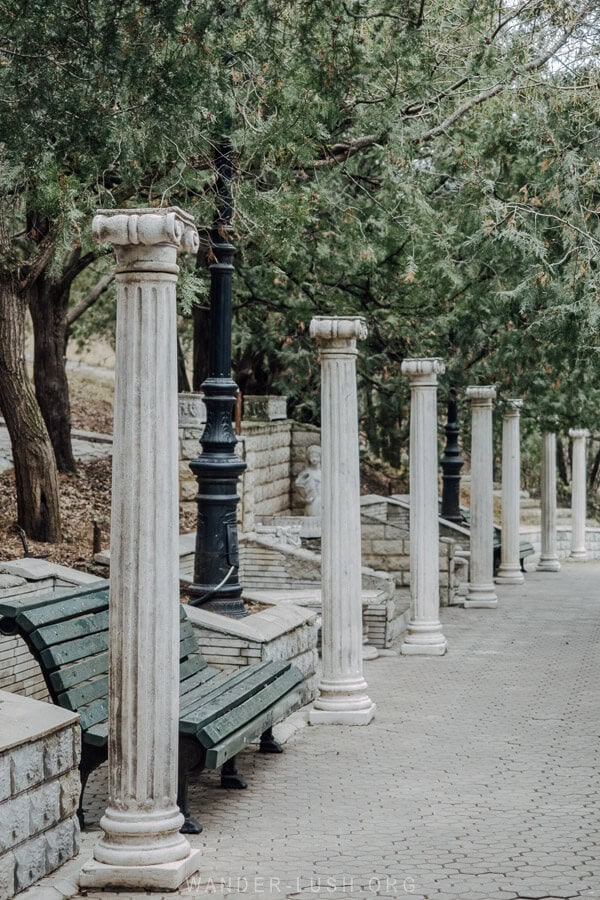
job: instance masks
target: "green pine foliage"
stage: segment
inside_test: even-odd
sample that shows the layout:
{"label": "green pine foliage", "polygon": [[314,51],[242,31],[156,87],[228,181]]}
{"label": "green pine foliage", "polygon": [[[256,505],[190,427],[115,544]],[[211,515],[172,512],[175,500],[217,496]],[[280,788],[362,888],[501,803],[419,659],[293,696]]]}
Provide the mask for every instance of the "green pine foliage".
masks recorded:
{"label": "green pine foliage", "polygon": [[[598,406],[598,136],[598,10],[591,0],[480,0],[446,0],[432,5],[418,0],[178,0],[126,0],[119,4],[78,0],[0,1],[0,156],[0,267],[9,272],[36,264],[42,233],[52,243],[54,267],[75,243],[91,251],[89,223],[97,207],[177,203],[191,210],[204,227],[214,218],[212,155],[220,135],[229,134],[235,149],[236,256],[234,369],[247,390],[284,392],[295,416],[317,423],[319,370],[307,325],[314,314],[361,314],[370,328],[359,361],[363,426],[372,450],[397,465],[407,434],[407,387],[399,369],[405,356],[436,355],[447,361],[447,384],[497,383],[501,398],[524,395],[526,428],[593,426]],[[206,303],[207,273],[193,274],[190,261],[181,282],[182,310],[187,313],[193,300]],[[110,292],[97,306],[111,311]]]}

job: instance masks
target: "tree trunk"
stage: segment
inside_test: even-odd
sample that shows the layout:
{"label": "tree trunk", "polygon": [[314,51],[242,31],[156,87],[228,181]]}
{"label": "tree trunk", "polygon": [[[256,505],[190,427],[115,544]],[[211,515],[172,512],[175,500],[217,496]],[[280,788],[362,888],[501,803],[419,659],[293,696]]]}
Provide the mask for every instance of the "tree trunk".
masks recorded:
{"label": "tree trunk", "polygon": [[189,392],[191,391],[190,384],[186,369],[185,357],[179,336],[177,338],[177,361],[178,383],[178,393]]}
{"label": "tree trunk", "polygon": [[6,276],[0,282],[0,403],[11,440],[15,471],[17,498],[18,522],[32,540],[57,542],[61,541],[61,529],[58,482],[55,460],[47,430],[27,374],[25,359],[25,329],[26,299],[12,279]]}
{"label": "tree trunk", "polygon": [[29,295],[29,307],[33,323],[34,339],[34,378],[36,397],[50,437],[58,470],[62,472],[76,472],[76,462],[73,454],[71,434],[71,415],[65,355],[69,288],[65,288],[41,276],[36,282]]}

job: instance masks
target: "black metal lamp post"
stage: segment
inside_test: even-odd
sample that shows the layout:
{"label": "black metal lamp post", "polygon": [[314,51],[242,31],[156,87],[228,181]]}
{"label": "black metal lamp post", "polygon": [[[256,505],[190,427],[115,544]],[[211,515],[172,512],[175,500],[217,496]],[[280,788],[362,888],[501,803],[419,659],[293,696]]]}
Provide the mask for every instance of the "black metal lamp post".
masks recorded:
{"label": "black metal lamp post", "polygon": [[207,412],[207,421],[201,440],[202,454],[189,464],[198,482],[198,512],[194,570],[194,582],[189,588],[190,604],[234,617],[243,617],[246,613],[241,597],[242,588],[239,582],[239,560],[236,511],[238,502],[237,482],[247,465],[235,454],[236,440],[233,428],[233,412],[236,401],[237,386],[231,375],[232,284],[234,247],[231,242],[233,207],[231,192],[232,168],[232,147],[225,137],[218,147],[216,158],[217,181],[216,186],[218,215],[210,230],[211,251],[210,340],[209,374],[202,386]]}
{"label": "black metal lamp post", "polygon": [[457,414],[457,393],[455,387],[450,387],[447,412],[447,423],[445,427],[446,445],[441,461],[442,475],[442,497],[441,516],[449,521],[461,524],[464,520],[460,510],[460,471],[464,463],[462,458],[458,439],[459,435],[459,430]]}

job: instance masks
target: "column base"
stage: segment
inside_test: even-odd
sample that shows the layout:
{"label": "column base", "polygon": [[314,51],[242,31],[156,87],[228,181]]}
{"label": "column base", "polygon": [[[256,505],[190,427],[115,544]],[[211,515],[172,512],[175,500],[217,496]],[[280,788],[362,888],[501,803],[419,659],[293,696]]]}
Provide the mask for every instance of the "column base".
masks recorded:
{"label": "column base", "polygon": [[410,655],[439,656],[444,655],[447,651],[447,642],[444,637],[442,642],[434,643],[411,642],[410,637],[408,637],[401,646],[400,651],[401,655]]}
{"label": "column base", "polygon": [[308,721],[310,725],[368,725],[372,720],[375,714],[376,709],[376,705],[367,697],[369,705],[360,709],[339,709],[337,710],[329,708],[325,709],[314,707],[310,712]]}
{"label": "column base", "polygon": [[79,883],[82,888],[92,888],[96,889],[109,888],[138,888],[142,890],[158,890],[175,891],[192,875],[199,870],[201,863],[201,850],[192,850],[187,858],[174,862],[155,865],[137,866],[117,866],[100,863],[93,859],[84,864],[79,874]]}
{"label": "column base", "polygon": [[560,571],[561,567],[559,560],[555,557],[550,557],[546,558],[541,558],[536,567],[535,572],[556,572]]}
{"label": "column base", "polygon": [[518,565],[514,566],[500,566],[494,579],[495,583],[502,584],[523,584],[525,580],[524,574]]}
{"label": "column base", "polygon": [[498,599],[493,584],[475,585],[469,584],[469,590],[464,601],[464,608],[496,608],[498,604]]}
{"label": "column base", "polygon": [[363,644],[361,651],[361,656],[363,660],[370,660],[375,659],[379,657],[378,649],[374,646],[369,644]]}
{"label": "column base", "polygon": [[585,561],[589,558],[588,555],[587,550],[572,550],[568,556],[569,561]]}

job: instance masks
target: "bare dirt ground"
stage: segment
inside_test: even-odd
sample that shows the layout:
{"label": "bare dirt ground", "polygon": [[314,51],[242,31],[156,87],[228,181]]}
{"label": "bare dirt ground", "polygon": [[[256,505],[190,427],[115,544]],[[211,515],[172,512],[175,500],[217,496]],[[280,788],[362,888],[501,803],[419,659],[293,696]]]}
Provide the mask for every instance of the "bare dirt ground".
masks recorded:
{"label": "bare dirt ground", "polygon": [[[27,540],[30,555],[41,556],[55,562],[81,569],[87,569],[92,563],[93,522],[97,521],[102,533],[102,544],[105,549],[109,544],[111,501],[111,459],[107,458],[79,464],[77,475],[60,474],[59,479],[63,541],[56,545]],[[110,381],[95,378],[89,373],[69,372],[73,428],[110,434],[112,430],[114,384]],[[11,470],[0,474],[0,558],[6,560],[25,556],[24,547],[16,527],[17,516],[14,472]],[[195,526],[195,515],[186,510],[180,517],[180,531],[191,531]]]}

